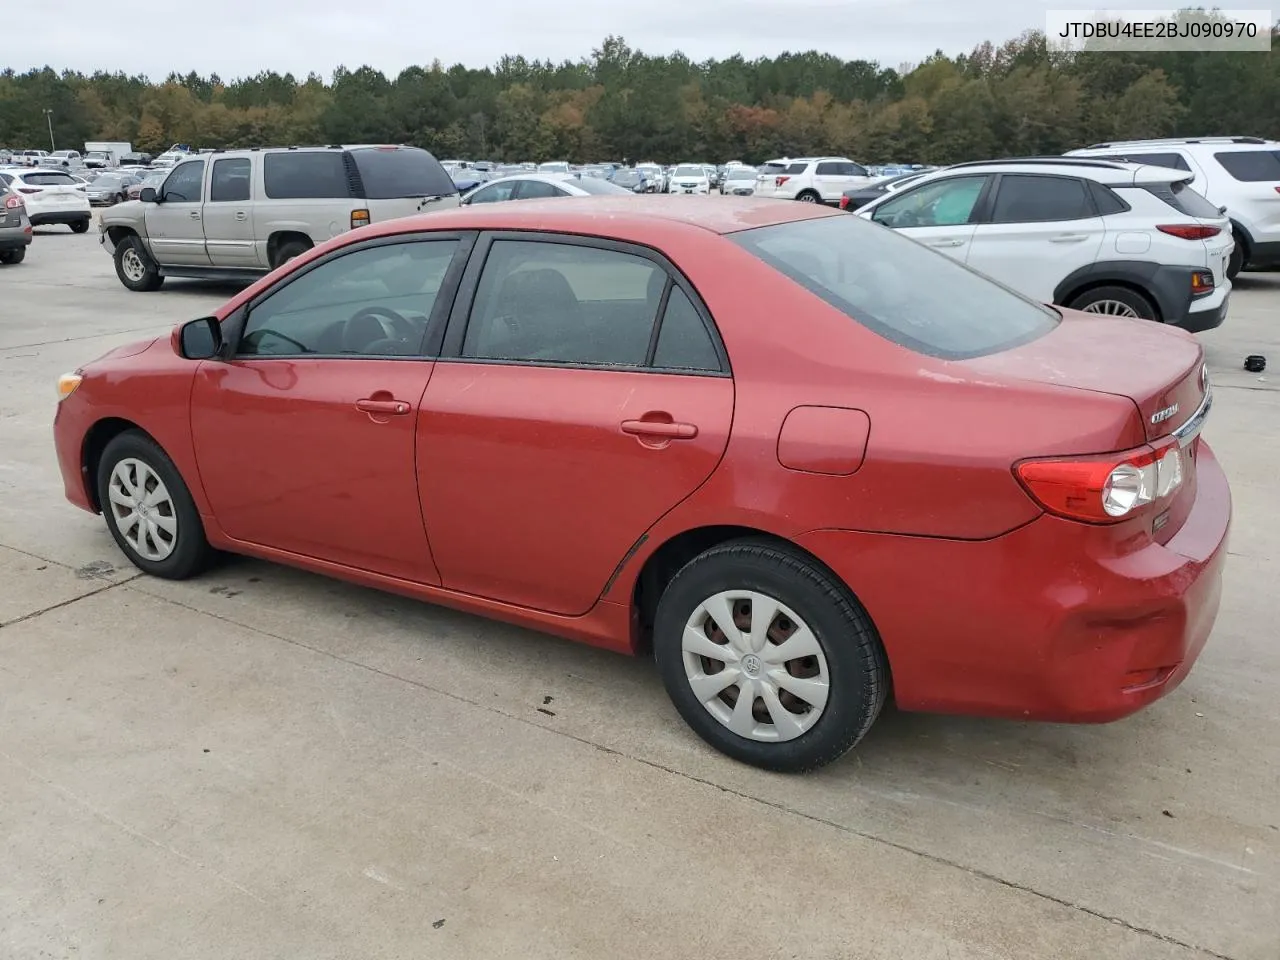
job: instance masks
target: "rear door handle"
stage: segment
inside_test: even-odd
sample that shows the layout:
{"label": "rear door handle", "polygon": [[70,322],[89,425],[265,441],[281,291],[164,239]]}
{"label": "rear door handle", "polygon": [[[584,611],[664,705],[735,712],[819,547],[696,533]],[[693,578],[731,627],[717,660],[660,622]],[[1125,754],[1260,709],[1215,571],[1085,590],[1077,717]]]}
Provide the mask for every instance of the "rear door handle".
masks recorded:
{"label": "rear door handle", "polygon": [[365,398],[355,401],[355,409],[369,414],[387,416],[393,415],[397,416],[406,415],[410,412],[410,406],[406,401]]}
{"label": "rear door handle", "polygon": [[243,221],[247,219],[247,213],[243,211],[237,211],[234,215],[235,220],[239,221]]}
{"label": "rear door handle", "polygon": [[194,210],[189,213],[190,218],[194,220],[200,220],[201,216],[199,212]]}
{"label": "rear door handle", "polygon": [[928,245],[935,247],[957,247],[961,246],[966,242],[962,239],[945,239],[941,240],[930,241]]}
{"label": "rear door handle", "polygon": [[667,439],[695,439],[699,433],[696,425],[687,423],[643,420],[627,420],[622,422],[621,427],[623,432],[631,435],[655,437]]}
{"label": "rear door handle", "polygon": [[1084,234],[1064,234],[1050,238],[1050,242],[1057,243],[1064,243],[1079,242],[1088,239],[1088,235]]}

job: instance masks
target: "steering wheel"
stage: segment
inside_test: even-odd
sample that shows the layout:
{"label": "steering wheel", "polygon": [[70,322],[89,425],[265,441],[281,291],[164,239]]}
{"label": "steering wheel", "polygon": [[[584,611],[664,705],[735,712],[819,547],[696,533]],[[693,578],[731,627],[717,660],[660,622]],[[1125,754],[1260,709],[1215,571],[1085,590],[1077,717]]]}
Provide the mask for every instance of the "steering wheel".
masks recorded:
{"label": "steering wheel", "polygon": [[300,353],[308,353],[313,351],[308,346],[293,338],[268,328],[262,328],[245,337],[246,343],[251,341],[256,351],[264,339],[269,336],[283,341],[297,348]]}
{"label": "steering wheel", "polygon": [[[408,339],[414,335],[414,326],[410,320],[392,308],[378,305],[374,305],[363,308],[355,313],[347,320],[347,324],[351,324],[367,316],[379,320],[387,331],[389,337]],[[391,326],[389,329],[386,321],[390,322]]]}

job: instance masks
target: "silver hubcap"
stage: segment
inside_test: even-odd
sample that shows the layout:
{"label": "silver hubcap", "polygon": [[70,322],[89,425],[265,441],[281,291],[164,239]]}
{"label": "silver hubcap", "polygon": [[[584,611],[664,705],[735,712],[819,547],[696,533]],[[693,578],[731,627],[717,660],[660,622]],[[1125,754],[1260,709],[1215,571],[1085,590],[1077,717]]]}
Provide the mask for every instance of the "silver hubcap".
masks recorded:
{"label": "silver hubcap", "polygon": [[130,281],[139,282],[143,280],[145,275],[145,267],[136,250],[130,248],[123,253],[121,262],[123,271]]}
{"label": "silver hubcap", "polygon": [[1083,312],[1122,317],[1140,318],[1139,314],[1128,304],[1115,300],[1101,300],[1090,304],[1083,308]]}
{"label": "silver hubcap", "polygon": [[177,517],[172,498],[164,483],[152,468],[140,460],[130,458],[119,461],[112,471],[108,485],[109,506],[115,527],[131,548],[142,558],[154,561],[163,560],[173,552],[177,537]]}
{"label": "silver hubcap", "polygon": [[828,667],[821,645],[809,627],[792,611],[771,596],[751,591],[724,591],[709,598],[697,607],[687,622],[682,639],[683,660],[689,684],[696,697],[719,722],[738,735],[755,741],[778,742],[796,739],[815,725],[825,709],[830,689]]}
{"label": "silver hubcap", "polygon": [[801,197],[800,198],[802,202],[812,203],[816,202],[814,196],[808,194]]}

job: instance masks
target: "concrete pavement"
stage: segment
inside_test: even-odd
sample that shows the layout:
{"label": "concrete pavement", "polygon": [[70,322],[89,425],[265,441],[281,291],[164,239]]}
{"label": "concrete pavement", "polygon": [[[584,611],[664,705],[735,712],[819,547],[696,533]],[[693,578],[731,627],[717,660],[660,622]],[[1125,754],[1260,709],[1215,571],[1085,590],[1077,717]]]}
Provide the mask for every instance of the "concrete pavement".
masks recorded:
{"label": "concrete pavement", "polygon": [[1280,275],[1245,275],[1225,328],[1203,335],[1219,392],[1207,435],[1232,479],[1237,514],[1222,612],[1206,653],[1181,689],[1139,716],[1105,727],[1071,727],[887,714],[856,753],[812,777],[771,776],[720,758],[683,728],[649,664],[263,563],[232,559],[196,581],[175,584],[137,576],[100,522],[64,503],[50,437],[56,376],[113,347],[207,312],[231,291],[175,281],[153,295],[124,291],[93,237],[40,229],[26,263],[0,275],[0,958],[496,958],[700,957],[735,951],[761,957],[951,960],[1280,959],[1280,651],[1275,640],[1280,576],[1280,381],[1240,370],[1245,353],[1279,355]]}

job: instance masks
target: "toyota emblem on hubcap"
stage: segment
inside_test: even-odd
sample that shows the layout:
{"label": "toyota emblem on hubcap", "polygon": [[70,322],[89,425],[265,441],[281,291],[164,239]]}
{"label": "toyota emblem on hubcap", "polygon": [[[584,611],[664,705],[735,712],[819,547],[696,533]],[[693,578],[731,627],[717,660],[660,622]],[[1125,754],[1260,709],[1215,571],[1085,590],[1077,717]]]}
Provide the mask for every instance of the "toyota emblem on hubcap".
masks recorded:
{"label": "toyota emblem on hubcap", "polygon": [[749,677],[754,677],[759,674],[761,667],[761,660],[756,654],[749,654],[743,658],[742,663],[743,670]]}

